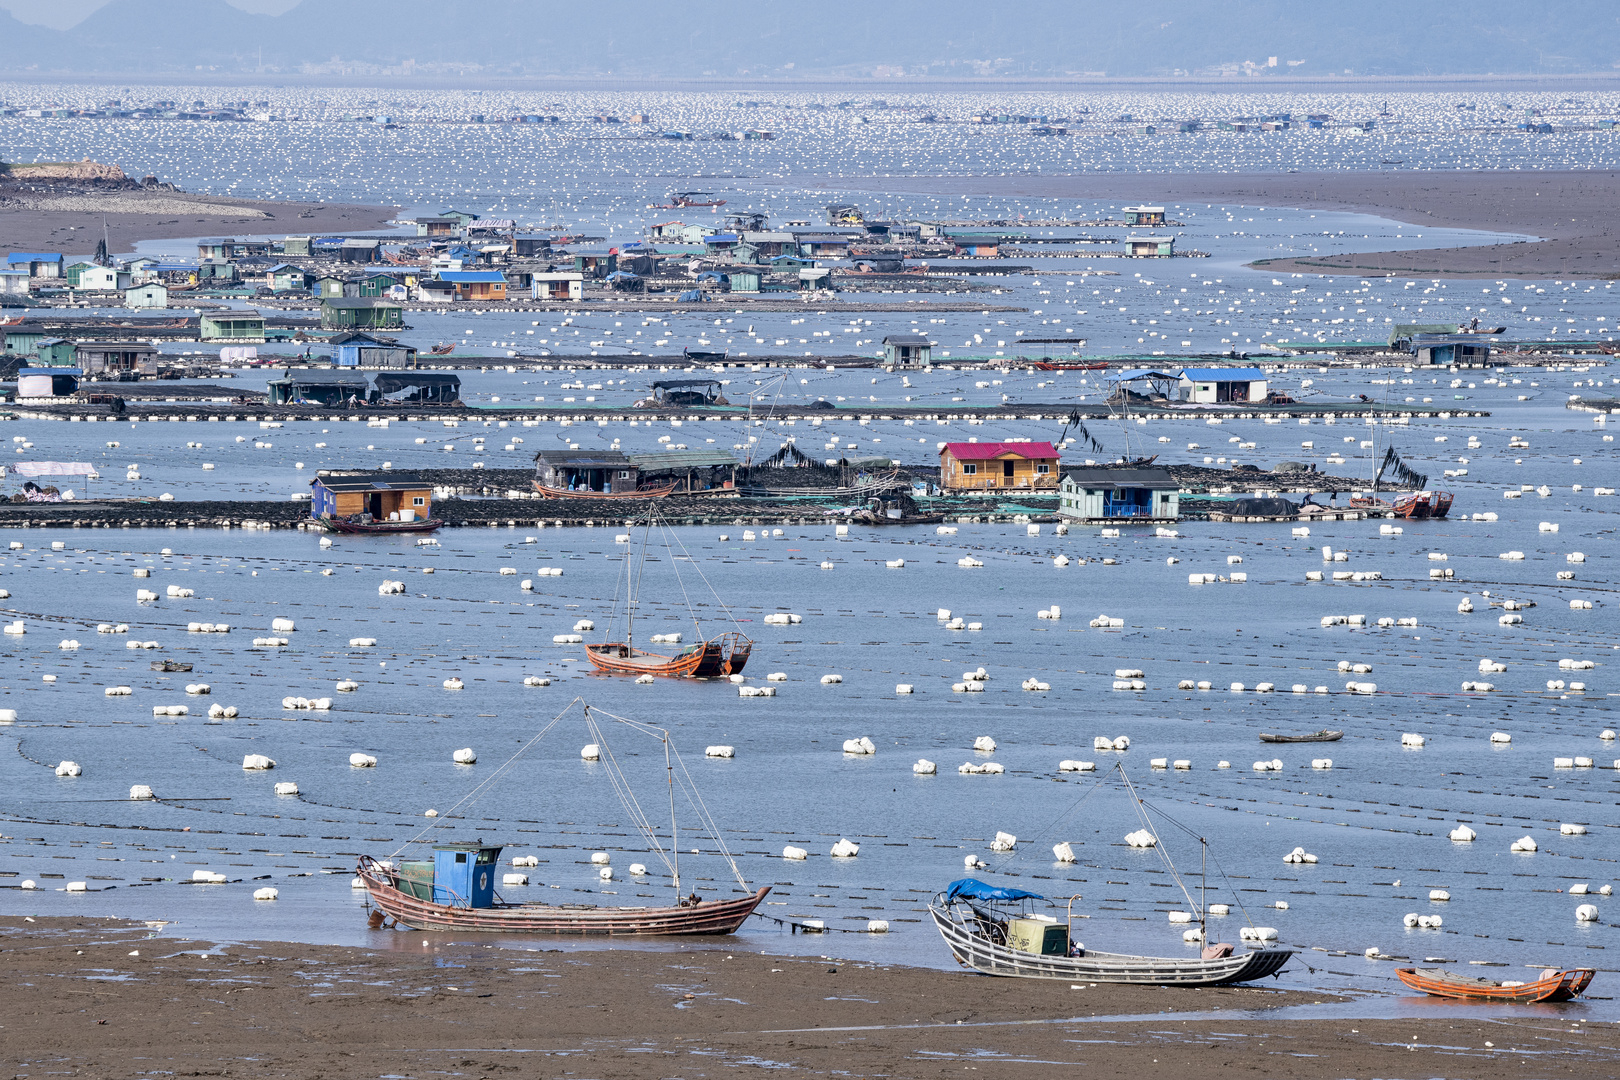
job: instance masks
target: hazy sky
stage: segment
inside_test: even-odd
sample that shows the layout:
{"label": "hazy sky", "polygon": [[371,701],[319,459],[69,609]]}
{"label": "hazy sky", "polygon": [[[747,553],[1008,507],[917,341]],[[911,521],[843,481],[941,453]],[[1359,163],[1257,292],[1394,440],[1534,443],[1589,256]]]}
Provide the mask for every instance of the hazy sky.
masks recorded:
{"label": "hazy sky", "polygon": [[[58,29],[67,29],[77,24],[110,0],[0,0],[0,7],[25,23],[42,25]],[[248,12],[278,15],[296,6],[299,0],[225,0],[231,5]]]}

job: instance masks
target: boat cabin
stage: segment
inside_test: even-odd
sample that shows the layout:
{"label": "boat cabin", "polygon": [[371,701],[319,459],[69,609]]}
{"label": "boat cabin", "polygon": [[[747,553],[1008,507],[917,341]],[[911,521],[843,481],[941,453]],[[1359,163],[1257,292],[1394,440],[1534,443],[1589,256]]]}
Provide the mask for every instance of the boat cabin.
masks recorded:
{"label": "boat cabin", "polygon": [[417,900],[456,907],[485,908],[494,906],[495,879],[502,846],[474,842],[434,845],[432,860],[401,861],[398,881],[400,889]]}
{"label": "boat cabin", "polygon": [[402,521],[425,520],[431,517],[432,485],[411,474],[382,472],[378,473],[323,473],[311,481],[311,517],[315,519],[360,517],[369,514],[374,521]]}

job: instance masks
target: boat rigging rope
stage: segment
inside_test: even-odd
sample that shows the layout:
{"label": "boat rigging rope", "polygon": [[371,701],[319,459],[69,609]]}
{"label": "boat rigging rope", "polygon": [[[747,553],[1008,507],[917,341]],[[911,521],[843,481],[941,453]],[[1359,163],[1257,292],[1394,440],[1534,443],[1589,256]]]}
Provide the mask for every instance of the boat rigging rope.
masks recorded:
{"label": "boat rigging rope", "polygon": [[[672,528],[660,521],[659,526],[678,584],[693,621],[696,632],[700,639],[707,638],[678,567],[682,558],[689,563],[715,599],[716,604],[739,633],[742,629],[736,617],[704,574],[698,561],[693,557]],[[649,521],[654,520],[654,512],[649,509]],[[680,557],[675,556],[675,548],[679,549]]]}
{"label": "boat rigging rope", "polygon": [[410,845],[420,842],[423,837],[435,829],[449,827],[456,811],[465,806],[469,807],[480,798],[515,765],[518,760],[544,737],[577,704],[583,704],[583,699],[577,697],[486,778],[475,786],[446,812],[428,824],[424,829],[401,844],[389,857],[393,858]]}
{"label": "boat rigging rope", "polygon": [[[600,733],[592,714],[598,713],[663,742],[670,748],[673,763],[679,767],[681,789],[699,816],[700,822],[714,840],[740,886],[747,888],[747,882],[726,845],[719,827],[705,804],[685,763],[672,741],[667,730],[587,706],[587,720],[593,733]],[[626,785],[621,795],[627,810],[637,822],[662,858],[662,849],[651,830],[651,826]],[[601,745],[612,758],[604,740]],[[616,788],[623,777],[621,772],[616,781]],[[613,769],[617,771],[616,760]]]}

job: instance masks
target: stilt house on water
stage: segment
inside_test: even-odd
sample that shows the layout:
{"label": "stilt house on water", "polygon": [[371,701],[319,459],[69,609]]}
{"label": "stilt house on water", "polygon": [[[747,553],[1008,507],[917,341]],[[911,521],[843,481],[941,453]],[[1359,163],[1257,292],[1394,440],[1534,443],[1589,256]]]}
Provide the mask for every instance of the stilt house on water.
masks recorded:
{"label": "stilt house on water", "polygon": [[1049,442],[994,442],[988,443],[954,442],[947,444],[940,454],[941,467],[940,486],[945,491],[964,493],[1042,490],[1057,490],[1059,451]]}
{"label": "stilt house on water", "polygon": [[1063,469],[1058,514],[1063,520],[1084,523],[1126,521],[1140,523],[1172,522],[1179,519],[1179,484],[1166,469],[1146,467],[1077,466]]}
{"label": "stilt house on water", "polygon": [[426,520],[431,517],[432,486],[413,474],[389,472],[374,473],[322,473],[311,481],[311,518],[349,518],[368,514],[376,521],[401,521]]}

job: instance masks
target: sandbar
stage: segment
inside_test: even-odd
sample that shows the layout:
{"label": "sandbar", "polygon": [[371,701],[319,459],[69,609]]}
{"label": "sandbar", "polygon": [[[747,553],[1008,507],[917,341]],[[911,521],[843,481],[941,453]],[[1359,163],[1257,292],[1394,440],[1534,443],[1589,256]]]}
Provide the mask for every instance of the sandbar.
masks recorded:
{"label": "sandbar", "polygon": [[880,190],[902,192],[1118,200],[1146,204],[1198,202],[1356,211],[1415,225],[1519,234],[1540,238],[1512,243],[1267,260],[1254,264],[1270,271],[1366,276],[1516,278],[1620,278],[1620,171],[1503,171],[1435,172],[1395,170],[1374,172],[1258,174],[1100,174],[960,177],[850,177],[805,179],[797,182],[808,188]]}

